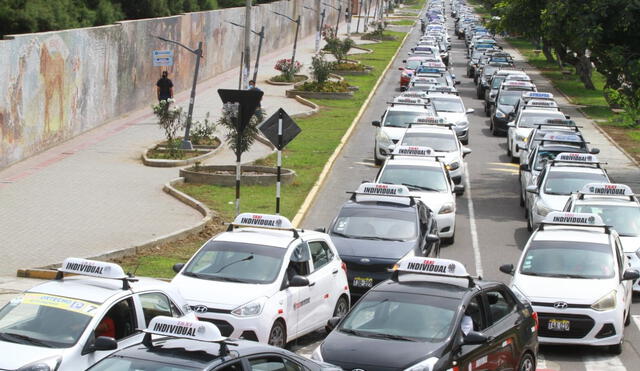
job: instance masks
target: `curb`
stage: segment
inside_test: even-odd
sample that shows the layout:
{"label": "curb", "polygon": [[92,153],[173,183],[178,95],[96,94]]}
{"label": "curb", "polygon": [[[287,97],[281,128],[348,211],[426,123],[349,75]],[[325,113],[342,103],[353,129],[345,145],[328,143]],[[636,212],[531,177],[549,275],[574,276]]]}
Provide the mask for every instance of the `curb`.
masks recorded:
{"label": "curb", "polygon": [[296,82],[281,82],[271,81],[270,78],[264,80],[266,84],[277,86],[284,86],[293,85],[299,83],[303,83],[310,80],[310,77],[306,75],[294,75],[297,76],[303,76],[307,79]]}
{"label": "curb", "polygon": [[406,40],[413,30],[413,25],[403,39],[396,52],[392,57],[371,90],[367,98],[362,105],[358,113],[341,139],[340,142],[328,160],[311,190],[309,192],[303,203],[293,219],[292,223],[296,228],[300,225],[307,213],[311,205],[315,200],[320,189],[324,183],[338,156],[353,133],[357,124],[367,108],[372,98],[386,74],[399,54]]}
{"label": "curb", "polygon": [[[174,188],[175,185],[184,183],[184,178],[177,178],[170,181],[164,185],[163,190],[183,203],[195,209],[203,215],[203,219],[194,225],[160,237],[151,240],[136,246],[114,250],[95,256],[86,257],[86,259],[99,260],[109,260],[137,254],[140,250],[160,244],[178,240],[192,234],[200,232],[204,227],[216,214],[205,205],[199,201]],[[49,270],[60,264],[54,264],[38,269],[19,269],[17,272],[17,277],[49,279],[55,278],[56,271]]]}
{"label": "curb", "polygon": [[311,101],[297,95],[293,95],[293,99],[306,106],[311,108],[311,111],[305,112],[300,113],[289,116],[293,118],[302,117],[306,117],[311,116],[317,113],[320,109],[320,107],[316,104]]}
{"label": "curb", "polygon": [[215,155],[220,149],[223,145],[222,139],[218,138],[220,145],[214,149],[202,155],[183,160],[174,160],[156,159],[152,159],[147,157],[147,153],[153,149],[148,149],[143,152],[141,156],[141,160],[145,166],[154,167],[179,167],[194,164],[201,161],[209,158]]}

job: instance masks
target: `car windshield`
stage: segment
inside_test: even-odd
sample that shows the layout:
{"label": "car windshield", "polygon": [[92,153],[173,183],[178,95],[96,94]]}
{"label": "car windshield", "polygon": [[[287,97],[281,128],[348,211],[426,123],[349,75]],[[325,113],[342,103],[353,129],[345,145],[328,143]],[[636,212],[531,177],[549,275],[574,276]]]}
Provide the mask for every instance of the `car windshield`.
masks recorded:
{"label": "car windshield", "polygon": [[413,191],[428,191],[447,192],[447,181],[442,169],[438,166],[394,165],[385,167],[378,180],[379,183],[396,184],[403,184]]}
{"label": "car windshield", "polygon": [[504,77],[495,76],[492,80],[492,84],[491,89],[498,89],[504,80],[506,78]]}
{"label": "car windshield", "polygon": [[421,60],[409,60],[408,62],[407,60],[406,67],[408,69],[415,70],[421,64]]}
{"label": "car windshield", "polygon": [[498,104],[501,105],[515,106],[516,102],[517,103],[521,96],[522,95],[517,93],[515,94],[506,94],[503,93],[499,94]]}
{"label": "car windshield", "polygon": [[611,247],[605,244],[568,241],[533,241],[527,251],[520,268],[520,273],[527,275],[550,277],[596,279],[614,277],[614,262]]}
{"label": "car windshield", "polygon": [[431,101],[435,107],[436,111],[443,112],[447,112],[460,113],[464,112],[464,108],[461,100],[456,99],[436,98],[431,98]]}
{"label": "car windshield", "polygon": [[534,165],[534,170],[539,171],[543,169],[547,162],[553,160],[558,154],[562,152],[567,152],[565,151],[555,151],[545,150],[541,150],[539,151],[538,151],[536,159]]}
{"label": "car windshield", "polygon": [[27,293],[17,298],[14,298],[0,310],[0,340],[10,342],[49,348],[67,348],[76,344],[98,308],[99,304],[66,297],[36,293]]}
{"label": "car windshield", "polygon": [[184,270],[183,274],[200,278],[214,280],[247,283],[255,283],[264,284],[273,282],[281,270],[283,258],[287,249],[278,247],[259,245],[242,242],[214,241],[209,242],[197,253]]}
{"label": "car windshield", "polygon": [[417,235],[417,217],[415,208],[411,207],[404,207],[403,210],[394,210],[390,208],[379,209],[347,207],[342,209],[333,226],[331,232],[341,237],[388,240],[400,240],[404,241],[415,240]]}
{"label": "car windshield", "polygon": [[425,110],[421,112],[417,111],[388,111],[385,117],[384,121],[383,126],[392,127],[400,127],[404,128],[408,127],[410,123],[415,123],[417,118],[427,116],[428,112],[429,111]]}
{"label": "car windshield", "polygon": [[544,112],[524,112],[521,114],[516,127],[525,128],[533,128],[538,124],[545,123],[549,119],[564,119],[565,116],[559,112],[548,111]]}
{"label": "car windshield", "polygon": [[103,360],[89,369],[91,371],[136,371],[149,370],[172,371],[193,371],[202,370],[202,367],[194,367],[179,365],[176,362],[166,363],[156,360],[148,360],[137,358],[131,358],[114,355]]}
{"label": "car windshield", "polygon": [[547,176],[544,188],[544,193],[552,195],[569,195],[573,192],[576,192],[583,188],[587,183],[606,183],[609,181],[606,175],[602,172],[594,173],[563,171],[550,171]]}
{"label": "car windshield", "polygon": [[441,297],[433,297],[404,293],[370,292],[352,309],[339,327],[338,331],[352,334],[363,337],[376,338],[404,341],[415,341],[438,342],[443,340],[451,333],[459,304],[458,300]]}
{"label": "car windshield", "polygon": [[599,205],[579,204],[574,207],[574,212],[581,213],[593,213],[599,215],[603,220],[605,224],[613,226],[620,236],[640,236],[640,207],[636,206],[608,205]]}
{"label": "car windshield", "polygon": [[451,152],[458,151],[457,138],[454,134],[426,133],[406,133],[402,140],[402,145],[415,146],[422,146],[431,148],[436,151],[441,152]]}

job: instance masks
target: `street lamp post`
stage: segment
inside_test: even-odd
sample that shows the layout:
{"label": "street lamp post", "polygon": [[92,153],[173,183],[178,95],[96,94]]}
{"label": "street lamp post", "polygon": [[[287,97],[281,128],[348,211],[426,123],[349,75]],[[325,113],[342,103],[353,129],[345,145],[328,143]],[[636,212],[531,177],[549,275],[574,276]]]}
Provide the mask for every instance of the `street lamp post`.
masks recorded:
{"label": "street lamp post", "polygon": [[[319,47],[321,36],[321,32],[322,22],[320,22],[316,33],[315,43],[315,47],[316,53],[319,51]],[[314,9],[305,5],[303,5],[303,8],[313,11],[316,11],[316,9]],[[322,17],[324,17],[324,9],[322,14]]]}
{"label": "street lamp post", "polygon": [[193,111],[195,99],[197,82],[198,75],[200,63],[201,58],[203,58],[203,48],[202,50],[203,43],[201,40],[198,44],[198,49],[192,49],[179,42],[158,36],[154,36],[162,41],[172,43],[182,47],[192,53],[196,55],[196,61],[193,81],[190,98],[187,119],[184,136],[180,146],[181,149],[192,150],[193,146],[190,140],[190,129],[192,121]]}
{"label": "street lamp post", "polygon": [[243,86],[245,89],[248,85],[248,78],[250,70],[250,32],[252,31],[251,20],[251,12],[252,0],[246,0],[245,5],[245,26],[246,24],[244,35],[244,64],[241,70],[242,72],[242,80]]}
{"label": "street lamp post", "polygon": [[324,21],[326,13],[326,8],[322,10],[321,16],[320,29],[318,37],[316,41],[316,53],[319,53],[320,49],[320,42],[322,29],[324,25]]}
{"label": "street lamp post", "polygon": [[295,57],[296,53],[299,30],[301,23],[301,17],[299,14],[296,20],[288,16],[278,12],[274,11],[271,12],[278,15],[279,15],[285,18],[294,23],[296,23],[296,29],[294,39],[293,51],[291,61],[291,68],[293,69],[295,65]]}
{"label": "street lamp post", "polygon": [[360,20],[362,12],[363,0],[360,0],[358,10],[358,19],[356,29],[356,35],[359,31]]}
{"label": "street lamp post", "polygon": [[[260,32],[257,32],[251,29],[251,32],[259,37],[259,43],[256,55],[256,60],[254,68],[253,78],[252,79],[257,82],[257,77],[262,46],[265,34],[264,31],[264,26],[262,26]],[[231,21],[226,21],[226,22],[238,27],[245,28],[245,26]],[[242,77],[242,67],[241,69],[241,79]],[[242,61],[240,65],[244,65]]]}
{"label": "street lamp post", "polygon": [[326,3],[323,2],[322,4],[331,8],[332,8],[338,12],[337,15],[336,25],[335,36],[337,39],[338,35],[338,31],[340,19],[340,16],[342,8],[342,4],[340,3],[339,2],[339,7],[337,8],[330,4]]}

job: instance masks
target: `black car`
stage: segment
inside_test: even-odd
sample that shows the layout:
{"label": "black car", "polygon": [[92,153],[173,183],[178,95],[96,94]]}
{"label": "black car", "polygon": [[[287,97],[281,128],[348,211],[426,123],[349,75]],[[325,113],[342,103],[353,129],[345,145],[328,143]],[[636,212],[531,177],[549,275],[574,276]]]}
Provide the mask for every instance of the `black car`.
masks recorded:
{"label": "black car", "polygon": [[[402,258],[407,255],[426,256],[439,254],[440,245],[436,220],[432,211],[422,202],[409,196],[407,187],[387,184],[363,183],[347,202],[342,207],[330,226],[328,232],[342,260],[346,265],[350,291],[353,302],[376,284],[391,277],[390,269]],[[381,193],[375,194],[376,190]]]}
{"label": "black car", "polygon": [[[299,371],[341,371],[339,367],[310,360],[283,349],[247,340],[226,339],[221,336],[219,330],[211,323],[194,320],[190,318],[177,318],[159,316],[152,318],[142,344],[133,345],[111,354],[87,370],[94,371],[128,371],[151,370],[191,371],[208,370],[231,371],[253,371],[276,370]],[[152,335],[162,337],[152,340]]]}
{"label": "black car", "polygon": [[496,136],[500,134],[506,134],[508,130],[507,124],[515,118],[514,114],[513,114],[515,106],[518,102],[524,91],[512,90],[499,90],[499,91],[496,97],[490,122],[490,129],[493,135]]}
{"label": "black car", "polygon": [[329,362],[347,370],[359,369],[368,371],[419,370],[442,371],[453,369],[461,371],[480,370],[535,370],[538,347],[537,332],[537,316],[529,303],[521,302],[506,284],[472,279],[461,263],[451,260],[413,257],[402,260],[392,278],[372,288],[342,320],[334,318],[327,324],[334,329],[312,355],[312,359]]}

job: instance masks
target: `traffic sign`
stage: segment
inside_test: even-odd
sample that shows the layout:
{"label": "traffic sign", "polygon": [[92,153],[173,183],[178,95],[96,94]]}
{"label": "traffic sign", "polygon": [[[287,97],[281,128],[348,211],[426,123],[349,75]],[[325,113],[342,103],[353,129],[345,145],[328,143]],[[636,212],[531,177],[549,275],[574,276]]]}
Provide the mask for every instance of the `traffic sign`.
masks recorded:
{"label": "traffic sign", "polygon": [[169,50],[155,50],[152,52],[153,62],[153,66],[172,66],[173,64],[173,51]]}
{"label": "traffic sign", "polygon": [[[289,115],[281,108],[274,113],[271,117],[263,122],[258,128],[263,134],[277,149],[281,150],[301,132],[301,129]],[[281,131],[282,135],[282,141],[280,146],[278,127],[280,117],[282,117],[282,127]],[[283,116],[279,116],[281,112]]]}

